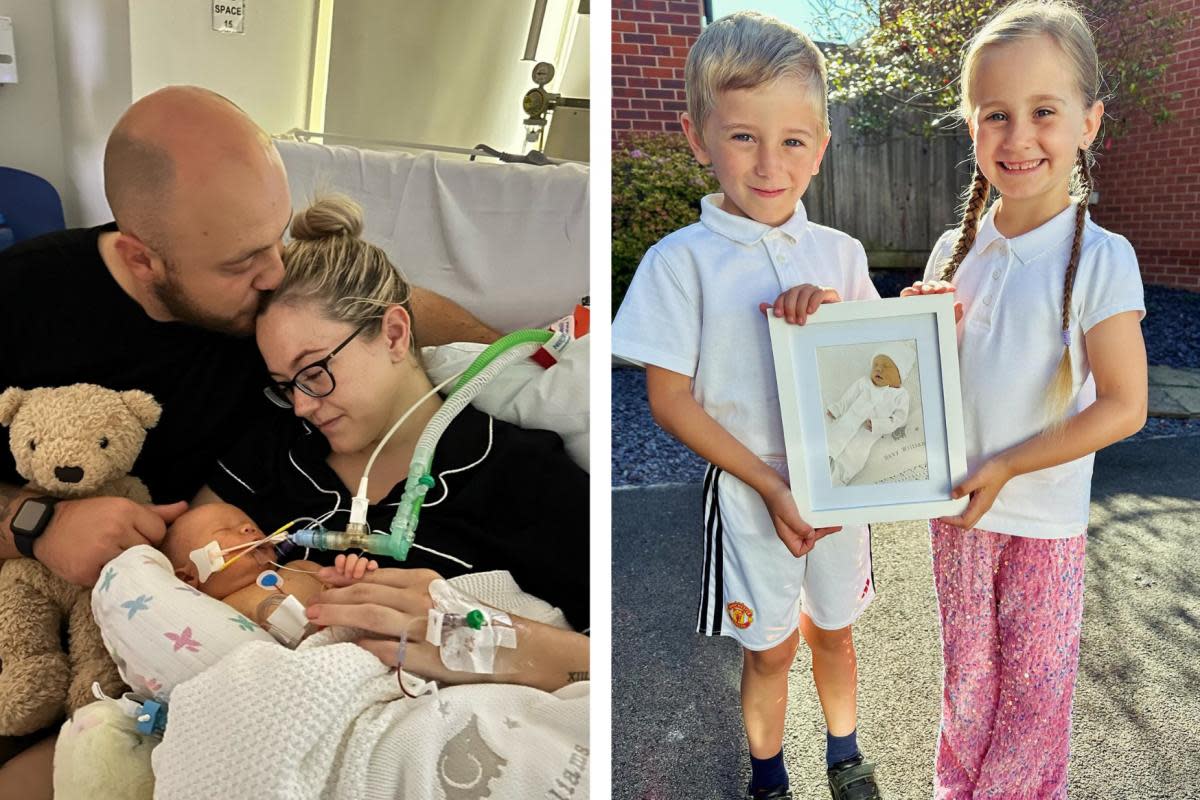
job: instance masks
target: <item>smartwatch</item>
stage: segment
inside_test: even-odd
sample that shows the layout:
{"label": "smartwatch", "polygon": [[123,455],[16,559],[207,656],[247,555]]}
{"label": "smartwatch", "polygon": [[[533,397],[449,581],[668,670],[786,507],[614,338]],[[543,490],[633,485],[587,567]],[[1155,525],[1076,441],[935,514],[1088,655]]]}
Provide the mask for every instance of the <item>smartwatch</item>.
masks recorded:
{"label": "smartwatch", "polygon": [[57,498],[43,496],[41,497],[29,498],[24,501],[11,521],[14,543],[18,551],[27,558],[34,558],[33,547],[35,540],[42,535],[52,518]]}

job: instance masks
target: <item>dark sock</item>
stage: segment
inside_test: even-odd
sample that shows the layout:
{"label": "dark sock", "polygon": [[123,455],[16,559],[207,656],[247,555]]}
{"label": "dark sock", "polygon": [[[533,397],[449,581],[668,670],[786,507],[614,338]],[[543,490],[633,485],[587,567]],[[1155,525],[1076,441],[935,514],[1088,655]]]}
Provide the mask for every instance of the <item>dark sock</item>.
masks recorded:
{"label": "dark sock", "polygon": [[856,738],[856,730],[845,736],[833,736],[827,729],[827,749],[826,753],[827,767],[831,767],[836,763],[850,759],[860,755]]}
{"label": "dark sock", "polygon": [[751,792],[763,789],[770,789],[775,787],[788,785],[788,777],[781,750],[774,757],[759,759],[751,756],[752,777],[750,787]]}

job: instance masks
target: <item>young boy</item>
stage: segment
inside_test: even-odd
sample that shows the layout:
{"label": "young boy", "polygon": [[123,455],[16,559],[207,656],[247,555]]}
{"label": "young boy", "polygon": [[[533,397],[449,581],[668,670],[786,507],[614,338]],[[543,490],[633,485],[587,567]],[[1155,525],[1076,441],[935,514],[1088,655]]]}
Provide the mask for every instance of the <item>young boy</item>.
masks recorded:
{"label": "young boy", "polygon": [[747,798],[791,798],[782,750],[789,673],[801,631],[812,651],[814,680],[827,723],[827,773],[834,800],[879,799],[872,764],[865,762],[856,744],[856,661],[850,627],[874,597],[868,529],[864,526],[814,530],[800,518],[788,486],[780,408],[764,311],[801,325],[824,301],[877,299],[861,244],[847,235],[809,222],[801,200],[829,142],[824,57],[801,31],[764,15],[745,11],[710,24],[689,53],[685,74],[688,109],[681,122],[697,160],[713,168],[723,192],[702,199],[700,222],[663,238],[643,258],[613,325],[613,353],[645,363],[650,406],[657,423],[710,463],[704,482],[705,559],[698,631],[736,638],[744,652],[741,697],[753,772]]}

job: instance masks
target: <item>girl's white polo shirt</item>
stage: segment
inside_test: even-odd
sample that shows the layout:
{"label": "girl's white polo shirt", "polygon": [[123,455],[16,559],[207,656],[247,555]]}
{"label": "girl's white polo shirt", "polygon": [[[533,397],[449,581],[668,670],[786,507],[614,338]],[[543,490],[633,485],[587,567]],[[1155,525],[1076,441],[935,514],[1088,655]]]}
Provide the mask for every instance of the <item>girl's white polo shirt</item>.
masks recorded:
{"label": "girl's white polo shirt", "polygon": [[838,231],[809,222],[803,204],[798,203],[793,217],[776,228],[722,210],[720,193],[702,198],[700,222],[670,234],[651,247],[640,264],[612,325],[613,354],[693,377],[693,395],[708,414],[759,457],[784,458],[784,439],[767,320],[757,307],[760,302],[773,302],[782,291],[803,283],[834,287],[844,300],[878,299],[878,294],[869,278],[864,248],[856,239]]}
{"label": "girl's white polo shirt", "polygon": [[[1061,313],[1065,274],[1074,232],[1076,208],[1074,204],[1033,231],[1008,239],[995,228],[996,203],[982,221],[975,241],[955,275],[956,296],[965,306],[958,330],[968,470],[974,472],[989,458],[1040,433],[1046,427],[1045,406],[1047,391],[1062,354]],[[1136,255],[1127,240],[1096,225],[1088,215],[1071,300],[1070,333],[1074,398],[1066,413],[1075,415],[1095,401],[1096,394],[1083,336],[1094,326],[1117,313],[1135,310],[1145,315],[1142,285]],[[1087,527],[1094,453],[1061,465],[1015,477],[1006,484],[987,513],[975,525],[979,529],[1034,538],[1062,538],[1083,534]],[[951,230],[936,243],[925,272],[925,280],[938,278],[942,261],[950,254],[956,235]]]}

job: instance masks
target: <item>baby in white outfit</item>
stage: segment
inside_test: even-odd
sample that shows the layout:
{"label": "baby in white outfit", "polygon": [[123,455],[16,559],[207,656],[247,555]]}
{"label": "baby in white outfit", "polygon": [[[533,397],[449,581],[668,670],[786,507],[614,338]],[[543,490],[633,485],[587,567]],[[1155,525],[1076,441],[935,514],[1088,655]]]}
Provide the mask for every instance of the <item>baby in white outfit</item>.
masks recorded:
{"label": "baby in white outfit", "polygon": [[892,342],[880,346],[872,359],[868,376],[857,379],[846,391],[839,401],[827,407],[827,440],[833,486],[847,486],[863,469],[875,443],[903,426],[907,422],[910,400],[908,390],[900,385],[915,363],[915,350],[910,343]]}

